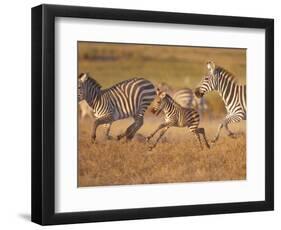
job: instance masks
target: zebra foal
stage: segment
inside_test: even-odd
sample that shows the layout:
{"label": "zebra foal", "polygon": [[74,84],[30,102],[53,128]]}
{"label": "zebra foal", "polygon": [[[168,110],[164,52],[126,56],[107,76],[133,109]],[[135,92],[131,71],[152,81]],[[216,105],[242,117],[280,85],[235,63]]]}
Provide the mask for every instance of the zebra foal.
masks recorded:
{"label": "zebra foal", "polygon": [[227,113],[226,117],[223,120],[219,126],[216,135],[212,141],[214,144],[219,138],[221,130],[224,127],[227,132],[228,136],[232,137],[236,137],[237,135],[229,130],[228,126],[230,123],[239,122],[242,120],[246,120],[246,112],[247,108],[246,103],[246,85],[242,85],[238,83],[233,75],[229,72],[221,67],[215,65],[215,63],[211,61],[207,63],[208,75],[204,76],[199,86],[196,88],[195,93],[198,98],[203,97],[207,93],[213,91],[217,91],[223,99]]}
{"label": "zebra foal", "polygon": [[124,137],[128,140],[132,139],[137,131],[143,124],[143,117],[144,113],[155,97],[155,89],[152,83],[143,78],[136,78],[123,81],[107,89],[101,89],[101,85],[97,81],[90,77],[88,73],[81,73],[78,78],[78,102],[85,100],[92,109],[92,113],[95,118],[93,124],[91,138],[93,143],[95,141],[97,128],[101,125],[108,124],[107,136],[109,136],[109,132],[112,122],[130,117],[134,117],[134,123],[129,126],[123,134],[118,135],[117,139],[119,140]]}
{"label": "zebra foal", "polygon": [[188,127],[191,132],[195,134],[200,144],[201,149],[203,149],[202,142],[201,143],[200,133],[203,137],[206,145],[209,149],[210,147],[206,138],[204,128],[198,128],[200,120],[199,113],[195,109],[189,108],[184,108],[174,101],[171,96],[157,89],[156,93],[156,97],[152,105],[152,113],[158,115],[162,112],[165,117],[165,122],[159,125],[159,126],[151,135],[146,138],[148,142],[156,133],[162,129],[162,131],[154,144],[155,145],[150,146],[150,150],[153,149],[161,138],[170,127]]}

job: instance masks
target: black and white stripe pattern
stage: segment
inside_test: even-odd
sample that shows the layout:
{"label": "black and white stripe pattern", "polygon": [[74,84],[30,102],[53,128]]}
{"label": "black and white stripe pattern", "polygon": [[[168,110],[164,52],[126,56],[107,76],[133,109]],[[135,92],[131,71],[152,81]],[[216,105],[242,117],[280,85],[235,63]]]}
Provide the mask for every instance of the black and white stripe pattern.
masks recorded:
{"label": "black and white stripe pattern", "polygon": [[187,127],[190,131],[196,135],[200,144],[203,149],[201,141],[200,134],[202,134],[206,145],[209,149],[209,145],[206,139],[205,132],[204,128],[198,128],[200,120],[200,116],[196,110],[192,108],[184,108],[174,101],[168,94],[157,89],[157,94],[155,99],[152,105],[152,112],[158,115],[162,112],[165,117],[165,122],[160,125],[151,135],[146,138],[148,142],[159,130],[163,129],[160,135],[156,141],[155,144],[150,147],[151,149],[155,147],[160,139],[170,127]]}
{"label": "black and white stripe pattern", "polygon": [[201,117],[208,109],[208,105],[206,101],[203,97],[199,98],[196,97],[195,94],[192,89],[188,88],[184,88],[176,91],[173,95],[173,99],[181,106],[185,108],[194,108],[199,112],[200,116]]}
{"label": "black and white stripe pattern", "polygon": [[195,108],[197,105],[197,100],[196,102],[194,94],[192,90],[193,89],[188,88],[184,88],[176,91],[173,95],[173,99],[180,105],[185,108]]}
{"label": "black and white stripe pattern", "polygon": [[[78,109],[79,113],[79,117],[83,120],[87,117],[91,119],[95,119],[93,112],[93,110],[88,104],[85,100],[83,100],[79,102],[79,106]],[[112,137],[108,134],[110,133],[111,123],[107,124],[104,124],[103,127],[104,127],[106,131],[105,133],[107,137],[107,139],[112,139]]]}
{"label": "black and white stripe pattern", "polygon": [[[143,124],[143,116],[147,108],[153,100],[156,93],[153,84],[147,80],[142,78],[135,78],[121,82],[107,89],[102,90],[100,84],[89,76],[86,72],[79,75],[78,86],[78,101],[86,100],[86,101],[92,109],[93,114],[96,119],[95,119],[92,131],[92,141],[94,141],[96,137],[96,130],[99,125],[110,124],[114,121],[130,117],[134,117],[134,123],[128,127],[124,133],[118,136],[118,140],[126,136],[127,139],[132,139],[136,132]],[[107,134],[109,137],[109,129]]]}
{"label": "black and white stripe pattern", "polygon": [[229,136],[233,137],[237,136],[229,130],[228,125],[234,122],[239,122],[242,120],[246,120],[246,109],[247,111],[246,102],[246,85],[238,84],[234,76],[230,73],[224,69],[218,66],[216,66],[214,62],[208,62],[207,64],[208,72],[207,76],[203,78],[201,83],[195,92],[196,96],[200,97],[204,96],[207,92],[216,91],[219,93],[223,100],[227,111],[227,115],[219,126],[217,133],[215,137],[212,142],[216,142],[218,140],[222,127],[226,127],[225,128]]}

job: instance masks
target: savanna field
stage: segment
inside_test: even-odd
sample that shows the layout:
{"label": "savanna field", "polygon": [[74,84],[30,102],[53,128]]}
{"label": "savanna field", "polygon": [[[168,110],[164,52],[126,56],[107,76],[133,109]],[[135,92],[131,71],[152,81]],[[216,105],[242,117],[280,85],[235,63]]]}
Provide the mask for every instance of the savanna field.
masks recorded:
{"label": "savanna field", "polygon": [[[149,151],[149,143],[145,143],[145,137],[153,132],[163,120],[162,114],[157,117],[147,111],[145,115],[144,124],[135,137],[131,142],[112,140],[106,140],[104,126],[99,126],[97,133],[97,140],[95,144],[91,144],[90,137],[92,122],[90,116],[79,120],[78,157],[78,186],[90,186],[161,183],[230,180],[246,180],[246,121],[228,126],[232,131],[242,133],[237,138],[233,139],[227,136],[223,129],[220,138],[210,149],[201,149],[197,140],[187,128],[170,128],[163,138],[153,150]],[[89,72],[105,89],[123,80],[138,76],[148,79],[156,86],[161,83],[165,83],[175,90],[184,87],[195,88],[200,82],[202,77],[206,71],[205,64],[208,60],[212,60],[225,68],[235,75],[238,81],[244,84],[246,83],[246,51],[242,49],[220,49],[185,47],[120,45],[100,43],[91,43],[79,42],[78,47],[78,72]],[[208,111],[204,114],[200,126],[205,128],[207,138],[209,142],[214,136],[220,122],[226,114],[223,103],[218,94],[213,92],[206,96],[208,104]],[[114,137],[123,132],[133,122],[132,118],[113,122],[110,134]],[[157,133],[151,143],[158,137]]]}

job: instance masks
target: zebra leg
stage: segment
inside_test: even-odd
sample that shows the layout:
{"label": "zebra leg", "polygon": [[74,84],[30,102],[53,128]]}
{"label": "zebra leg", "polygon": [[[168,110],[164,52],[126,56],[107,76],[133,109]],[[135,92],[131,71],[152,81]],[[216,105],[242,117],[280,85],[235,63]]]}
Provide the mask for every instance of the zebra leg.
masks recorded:
{"label": "zebra leg", "polygon": [[113,123],[108,123],[110,124],[106,124],[106,129],[107,127],[106,132],[107,141],[108,140],[112,140],[113,139],[111,135],[109,135],[111,127],[111,124]]}
{"label": "zebra leg", "polygon": [[143,124],[143,116],[140,116],[136,118],[131,129],[128,128],[126,132],[126,138],[127,140],[131,140],[134,136],[136,132],[140,129]]}
{"label": "zebra leg", "polygon": [[94,143],[96,139],[96,131],[99,124],[98,124],[97,120],[94,120],[92,128],[91,137],[91,142]]}
{"label": "zebra leg", "polygon": [[237,122],[241,120],[237,115],[227,115],[226,117],[220,125],[219,125],[217,133],[215,137],[212,141],[212,143],[215,143],[219,138],[222,127],[223,128],[224,126],[227,132],[228,136],[232,136],[235,134],[231,132],[228,128],[228,124],[232,122]]}
{"label": "zebra leg", "polygon": [[165,130],[162,130],[159,136],[154,144],[149,147],[149,150],[151,150],[156,147],[157,144],[162,137],[165,133],[170,127],[171,126],[168,126],[163,129]]}
{"label": "zebra leg", "polygon": [[117,140],[120,140],[126,136],[127,136],[127,134],[132,132],[135,125],[135,122],[129,126],[124,133],[120,134],[117,136]]}
{"label": "zebra leg", "polygon": [[236,136],[236,134],[229,130],[228,125],[228,123],[226,123],[225,126],[224,125],[226,132],[227,130],[227,135],[233,138],[237,137]]}
{"label": "zebra leg", "polygon": [[205,133],[205,129],[203,128],[198,128],[197,130],[198,134],[202,134],[203,138],[204,138],[205,144],[207,147],[208,148],[210,148],[210,144],[209,146]]}
{"label": "zebra leg", "polygon": [[161,123],[163,124],[160,124],[158,128],[150,135],[146,138],[147,143],[158,131],[167,126],[167,124],[165,123]]}
{"label": "zebra leg", "polygon": [[224,123],[221,123],[218,128],[217,133],[213,140],[212,139],[211,143],[215,143],[219,138],[222,127],[223,129]]}
{"label": "zebra leg", "polygon": [[198,140],[199,141],[201,150],[203,150],[203,148],[200,136],[197,128],[196,130],[192,131],[194,133]]}
{"label": "zebra leg", "polygon": [[91,142],[94,143],[96,139],[96,131],[99,125],[101,125],[106,124],[111,122],[111,121],[110,117],[106,116],[107,117],[102,117],[95,120],[94,120],[92,129],[91,138]]}
{"label": "zebra leg", "polygon": [[240,133],[235,133],[229,130],[228,126],[230,123],[239,122],[243,119],[238,115],[231,115],[233,116],[229,116],[227,119],[227,122],[225,123],[225,127],[224,125],[226,132],[227,130],[227,135],[233,138],[237,138],[239,134],[242,134]]}

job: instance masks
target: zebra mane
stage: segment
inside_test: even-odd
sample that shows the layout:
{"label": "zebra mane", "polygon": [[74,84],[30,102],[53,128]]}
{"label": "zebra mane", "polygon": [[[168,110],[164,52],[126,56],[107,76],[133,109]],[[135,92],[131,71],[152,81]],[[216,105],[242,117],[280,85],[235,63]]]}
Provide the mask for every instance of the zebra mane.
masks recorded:
{"label": "zebra mane", "polygon": [[134,82],[138,80],[146,80],[144,78],[140,77],[134,77],[136,78],[132,78],[124,80],[115,84],[114,86],[118,86],[126,84],[129,82],[135,81]]}
{"label": "zebra mane", "polygon": [[97,88],[100,89],[101,89],[101,85],[94,79],[90,77],[88,79],[92,84],[92,86]]}
{"label": "zebra mane", "polygon": [[[104,93],[109,91],[113,88],[115,87],[119,87],[124,88],[125,85],[126,87],[127,83],[131,82],[135,82],[139,80],[145,80],[144,78],[140,77],[134,77],[136,78],[132,78],[124,80],[113,85],[112,85],[109,87],[102,89],[103,94]],[[98,84],[97,81],[96,83]]]}
{"label": "zebra mane", "polygon": [[236,82],[237,84],[237,79],[232,73],[225,69],[219,66],[217,66],[214,71],[214,75],[218,77],[224,77],[224,78],[226,77]]}
{"label": "zebra mane", "polygon": [[170,95],[166,93],[166,99],[171,102],[175,105],[181,107],[180,104],[177,103]]}

